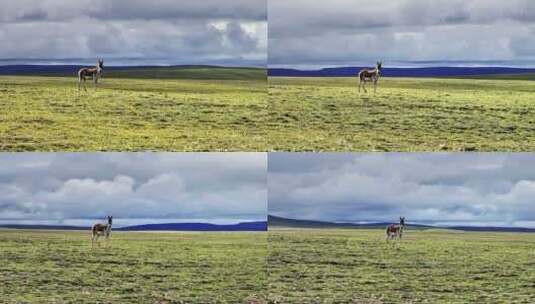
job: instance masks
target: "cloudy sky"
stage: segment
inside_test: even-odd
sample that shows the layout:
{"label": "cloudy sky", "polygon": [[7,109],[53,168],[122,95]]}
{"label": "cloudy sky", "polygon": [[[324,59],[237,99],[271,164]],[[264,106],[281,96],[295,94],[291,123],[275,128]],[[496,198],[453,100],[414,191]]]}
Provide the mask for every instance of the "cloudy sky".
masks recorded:
{"label": "cloudy sky", "polygon": [[395,222],[401,216],[405,216],[409,222],[415,223],[445,225],[485,225],[527,227],[535,227],[535,154],[482,154],[466,153],[456,154],[418,153],[386,154],[382,153],[358,154],[327,153],[321,154],[296,154],[278,153],[269,155],[268,192],[269,214],[299,219],[358,222]]}
{"label": "cloudy sky", "polygon": [[268,4],[269,32],[269,66],[314,67],[328,66],[372,64],[381,58],[387,66],[437,65],[449,60],[451,65],[488,65],[535,66],[535,1],[529,0],[386,0],[380,1],[352,0],[311,1],[307,0],[269,0]]}
{"label": "cloudy sky", "polygon": [[260,153],[84,153],[65,154],[61,153],[1,153],[0,158],[0,223],[88,225],[109,215],[113,215],[118,226],[137,224],[199,221],[215,223],[231,223],[254,220],[265,220],[267,207],[266,176],[266,154]]}
{"label": "cloudy sky", "polygon": [[0,51],[0,64],[25,63],[92,63],[96,57],[103,57],[109,65],[132,64],[201,64],[246,65],[265,65],[267,56],[267,5],[265,0],[204,0],[200,1],[180,0],[37,0],[20,0],[14,1],[2,0],[0,12],[0,40],[2,44]]}

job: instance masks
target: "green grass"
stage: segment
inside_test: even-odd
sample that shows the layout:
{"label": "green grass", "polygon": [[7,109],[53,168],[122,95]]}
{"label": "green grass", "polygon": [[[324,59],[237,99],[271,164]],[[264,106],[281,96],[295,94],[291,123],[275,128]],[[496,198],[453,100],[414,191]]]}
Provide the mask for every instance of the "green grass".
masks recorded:
{"label": "green grass", "polygon": [[151,68],[129,69],[106,72],[107,76],[115,78],[143,78],[166,79],[188,79],[211,80],[257,80],[266,82],[267,74],[266,69],[254,68],[233,68],[217,67],[194,66],[190,67],[181,67],[177,68],[171,67]]}
{"label": "green grass", "polygon": [[535,80],[535,73],[520,73],[518,74],[500,74],[482,75],[478,75],[466,77],[466,78],[477,79],[493,79],[514,80]]}
{"label": "green grass", "polygon": [[2,303],[226,303],[232,304],[259,301],[266,298],[266,233],[162,233],[114,232],[109,243],[92,249],[88,232],[34,231],[18,231],[0,230],[0,298]]}
{"label": "green grass", "polygon": [[0,76],[0,150],[5,151],[212,151],[262,151],[266,149],[265,123],[267,115],[266,79],[234,80],[150,79],[130,79],[104,78],[99,88],[95,89],[88,82],[88,93],[78,93],[76,77],[42,77]]}
{"label": "green grass", "polygon": [[535,85],[534,81],[512,80],[397,78],[381,78],[377,94],[370,90],[366,93],[357,93],[357,78],[299,78],[269,77],[269,92],[268,149],[278,151],[535,151]]}
{"label": "green grass", "polygon": [[386,243],[384,230],[312,230],[273,230],[269,232],[269,300],[273,303],[477,303],[532,303],[535,293],[535,234],[457,232],[434,230],[406,231],[404,241]]}

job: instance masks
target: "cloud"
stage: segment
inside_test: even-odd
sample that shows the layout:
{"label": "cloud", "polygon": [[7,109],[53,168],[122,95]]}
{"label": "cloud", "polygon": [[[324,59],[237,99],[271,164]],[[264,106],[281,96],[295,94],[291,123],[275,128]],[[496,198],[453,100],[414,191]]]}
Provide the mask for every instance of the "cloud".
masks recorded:
{"label": "cloud", "polygon": [[240,65],[265,65],[267,54],[267,10],[265,1],[257,0],[204,1],[200,2],[165,0],[152,1],[149,6],[145,1],[129,0],[68,1],[64,0],[23,0],[4,3],[0,15],[0,39],[4,42],[0,54],[0,59],[28,59],[69,60],[74,63],[92,61],[97,57],[106,57],[109,64],[124,64],[127,58],[132,61],[128,64],[217,64]]}
{"label": "cloud", "polygon": [[280,0],[268,1],[269,19],[269,65],[340,65],[363,64],[380,58],[391,63],[409,61],[467,61],[480,62],[494,60],[522,60],[528,62],[535,60],[535,56],[518,41],[528,41],[535,28],[535,3],[527,0],[516,0],[507,2],[479,0],[428,1],[412,0],[372,2],[357,0],[339,0],[312,3],[301,0],[284,1]]}
{"label": "cloud", "polygon": [[[402,214],[411,222],[449,224],[497,224],[512,226],[535,222],[535,208],[530,199],[535,193],[535,175],[530,164],[535,164],[535,157],[528,154],[412,154],[326,154],[319,156],[312,154],[297,155],[287,154],[270,154],[269,159],[268,191],[269,213],[292,218],[338,221],[394,221]],[[294,165],[286,167],[290,162]]]}
{"label": "cloud", "polygon": [[76,221],[87,223],[111,214],[118,218],[118,224],[154,222],[187,221],[235,222],[245,220],[265,220],[267,206],[266,165],[265,155],[261,153],[186,153],[182,154],[122,153],[85,153],[79,154],[45,153],[31,154],[1,154],[0,159],[0,223],[63,223]]}
{"label": "cloud", "polygon": [[139,19],[143,20],[156,19],[231,19],[263,21],[267,18],[265,1],[251,0],[233,0],[227,1],[223,4],[220,0],[205,0],[198,2],[179,0],[160,0],[154,1],[148,6],[146,1],[138,0],[80,0],[76,1],[56,0],[21,0],[3,3],[3,8],[0,14],[0,22],[12,22],[17,21],[21,22],[36,21],[65,21],[85,17],[100,20],[126,20]]}

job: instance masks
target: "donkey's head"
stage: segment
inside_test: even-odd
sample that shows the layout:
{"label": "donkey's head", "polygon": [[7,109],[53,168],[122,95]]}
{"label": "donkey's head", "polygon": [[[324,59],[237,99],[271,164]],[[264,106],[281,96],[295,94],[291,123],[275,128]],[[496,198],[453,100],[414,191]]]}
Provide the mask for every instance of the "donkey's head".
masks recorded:
{"label": "donkey's head", "polygon": [[378,61],[376,64],[377,69],[380,71],[382,68],[382,61]]}
{"label": "donkey's head", "polygon": [[108,225],[112,226],[110,225],[112,225],[113,216],[109,216],[107,217]]}
{"label": "donkey's head", "polygon": [[101,70],[103,69],[103,63],[104,63],[103,59],[98,59],[97,63],[97,67]]}
{"label": "donkey's head", "polygon": [[400,225],[403,226],[405,225],[405,217],[400,217]]}

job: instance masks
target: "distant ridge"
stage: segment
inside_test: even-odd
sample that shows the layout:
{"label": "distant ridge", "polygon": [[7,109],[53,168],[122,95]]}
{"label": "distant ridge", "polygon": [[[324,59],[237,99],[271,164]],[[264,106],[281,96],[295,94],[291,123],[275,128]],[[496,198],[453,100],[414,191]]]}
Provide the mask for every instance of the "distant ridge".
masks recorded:
{"label": "distant ridge", "polygon": [[495,232],[520,232],[535,233],[535,229],[531,228],[515,227],[502,227],[482,226],[455,226],[451,227],[445,227],[443,228],[455,230],[470,231]]}
{"label": "distant ridge", "polygon": [[[116,78],[140,78],[177,79],[227,79],[232,80],[265,79],[267,72],[265,68],[247,67],[231,67],[208,65],[185,65],[163,66],[106,66],[105,62],[104,67],[103,77]],[[43,76],[66,77],[76,77],[78,70],[83,67],[87,67],[91,65],[0,65],[0,75],[9,76]]]}
{"label": "distant ridge", "polygon": [[[139,225],[116,228],[112,229],[115,231],[267,231],[267,222],[263,221],[258,221],[254,222],[243,222],[235,224],[221,225],[205,223],[176,223],[154,224]],[[42,230],[90,230],[90,227],[59,225],[18,225],[14,224],[12,225],[0,225],[0,228],[17,229]]]}
{"label": "distant ridge", "polygon": [[[298,228],[336,229],[334,228],[359,229],[383,229],[391,223],[381,222],[363,224],[345,223],[337,223],[325,221],[318,221],[306,220],[292,219],[270,215],[268,217],[268,227],[275,227]],[[531,228],[513,227],[499,227],[483,226],[479,227],[475,226],[438,226],[414,224],[407,224],[412,229],[445,229],[465,231],[497,232],[524,232],[535,233],[535,229]]]}
{"label": "distant ridge", "polygon": [[[494,75],[509,75],[531,73],[535,73],[535,69],[514,68],[506,67],[423,67],[421,68],[382,68],[382,75],[386,77],[450,77],[471,76]],[[268,76],[279,77],[355,77],[362,68],[372,68],[371,67],[348,67],[326,68],[315,70],[302,70],[296,69],[274,68],[268,69]]]}
{"label": "distant ridge", "polygon": [[121,231],[145,231],[149,230],[166,231],[267,231],[267,222],[245,222],[241,223],[228,225],[220,225],[205,223],[176,223],[154,224],[140,225],[125,227],[116,229],[114,230]]}
{"label": "distant ridge", "polygon": [[[279,226],[283,227],[304,228],[383,228],[392,223],[380,222],[366,224],[344,223],[339,223],[324,221],[304,220],[296,219],[292,219],[269,215],[268,218],[268,226]],[[420,224],[415,226],[421,226]]]}
{"label": "distant ridge", "polygon": [[19,229],[38,230],[88,230],[91,228],[89,227],[72,226],[62,225],[31,225],[11,224],[8,224],[4,225],[0,225],[0,229],[2,228],[15,229]]}

